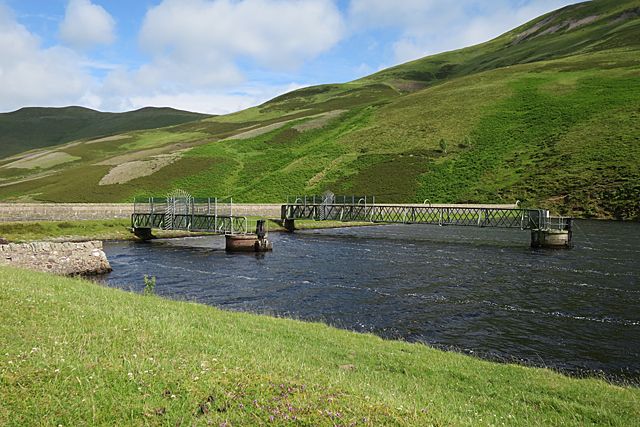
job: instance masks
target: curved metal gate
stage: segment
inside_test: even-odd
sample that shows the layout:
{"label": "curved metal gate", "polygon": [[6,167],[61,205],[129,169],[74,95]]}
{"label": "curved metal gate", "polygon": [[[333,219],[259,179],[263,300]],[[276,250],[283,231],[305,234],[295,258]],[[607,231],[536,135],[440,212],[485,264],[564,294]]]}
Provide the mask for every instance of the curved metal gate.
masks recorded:
{"label": "curved metal gate", "polygon": [[194,198],[187,192],[181,189],[177,189],[167,194],[167,200],[165,212],[165,220],[163,225],[165,230],[182,229],[190,229],[191,226],[189,218],[194,212]]}

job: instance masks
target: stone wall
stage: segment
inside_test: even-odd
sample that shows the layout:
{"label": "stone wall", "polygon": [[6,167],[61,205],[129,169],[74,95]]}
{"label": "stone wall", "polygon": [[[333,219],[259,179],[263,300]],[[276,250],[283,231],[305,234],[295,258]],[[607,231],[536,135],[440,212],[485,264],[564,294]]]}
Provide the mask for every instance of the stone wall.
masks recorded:
{"label": "stone wall", "polygon": [[0,203],[0,221],[42,221],[46,220],[53,221],[88,220],[98,220],[120,218],[129,218],[133,210],[133,204],[93,204],[59,203]]}
{"label": "stone wall", "polygon": [[0,245],[0,264],[63,275],[86,275],[103,274],[112,270],[103,249],[102,241],[91,241],[75,243],[71,242],[57,243],[51,242],[13,243]]}
{"label": "stone wall", "polygon": [[281,212],[281,208],[282,204],[237,204],[233,203],[233,216],[258,216],[268,218],[280,218]]}
{"label": "stone wall", "polygon": [[[73,203],[0,203],[0,221],[60,221],[83,220],[99,220],[121,218],[129,218],[133,211],[133,204],[124,203],[118,204],[107,204],[93,203],[89,204]],[[237,216],[258,216],[272,218],[280,218],[280,204],[233,204],[233,214]]]}
{"label": "stone wall", "polygon": [[[127,203],[116,204],[102,203],[89,203],[85,204],[79,203],[0,203],[0,221],[60,221],[83,220],[101,220],[119,218],[129,218],[133,211],[133,204]],[[233,216],[256,216],[268,218],[280,218],[282,204],[237,204],[233,203]],[[480,207],[493,208],[516,208],[513,204],[496,205],[486,204],[472,204],[444,205],[435,204],[427,206],[437,207],[444,206],[476,208]],[[400,204],[399,206],[426,206],[422,205]],[[225,207],[225,215],[228,212]]]}

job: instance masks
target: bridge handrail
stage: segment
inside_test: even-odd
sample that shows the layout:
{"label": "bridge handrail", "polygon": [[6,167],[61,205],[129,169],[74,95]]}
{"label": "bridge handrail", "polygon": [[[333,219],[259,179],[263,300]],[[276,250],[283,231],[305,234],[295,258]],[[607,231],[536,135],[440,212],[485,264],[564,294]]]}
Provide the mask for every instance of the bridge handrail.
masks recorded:
{"label": "bridge handrail", "polygon": [[354,204],[350,205],[338,204],[284,204],[281,210],[281,219],[286,220],[305,219],[351,221],[363,221],[387,223],[417,223],[447,225],[456,225],[529,229],[547,229],[570,230],[571,226],[571,218],[557,217],[551,217],[548,211],[543,209],[527,209],[510,207],[505,207],[498,205],[402,205],[382,204],[368,205]]}
{"label": "bridge handrail", "polygon": [[215,215],[192,213],[184,214],[180,213],[171,215],[171,224],[166,223],[168,215],[164,212],[134,212],[131,216],[131,228],[161,228],[171,230],[197,231],[210,232],[225,234],[246,234],[248,231],[248,220],[246,216],[237,216]]}

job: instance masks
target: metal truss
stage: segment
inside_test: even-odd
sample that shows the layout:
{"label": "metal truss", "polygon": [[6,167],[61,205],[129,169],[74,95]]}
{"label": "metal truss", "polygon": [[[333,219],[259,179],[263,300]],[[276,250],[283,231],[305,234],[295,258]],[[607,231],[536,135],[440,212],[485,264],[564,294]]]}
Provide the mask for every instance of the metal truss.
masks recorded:
{"label": "metal truss", "polygon": [[297,219],[330,220],[349,222],[398,223],[405,224],[424,224],[487,227],[529,229],[547,229],[551,228],[563,230],[571,228],[571,218],[551,218],[547,210],[537,209],[527,209],[450,207],[413,206],[393,205],[299,204],[282,205],[281,219],[293,220]]}
{"label": "metal truss", "polygon": [[131,223],[133,228],[156,228],[168,230],[179,230],[205,232],[211,232],[223,234],[243,234],[247,233],[247,217],[222,216],[203,214],[169,214],[158,212],[152,213],[134,213],[131,217]]}

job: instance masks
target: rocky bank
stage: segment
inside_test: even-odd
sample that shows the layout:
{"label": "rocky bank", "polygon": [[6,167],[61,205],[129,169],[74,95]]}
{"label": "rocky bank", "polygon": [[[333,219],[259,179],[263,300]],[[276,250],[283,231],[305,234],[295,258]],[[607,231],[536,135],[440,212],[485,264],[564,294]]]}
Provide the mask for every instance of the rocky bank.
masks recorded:
{"label": "rocky bank", "polygon": [[64,242],[60,243],[54,242],[11,243],[0,245],[0,265],[5,265],[52,273],[62,275],[93,275],[106,273],[112,270],[103,248],[102,241],[90,241],[88,242]]}

